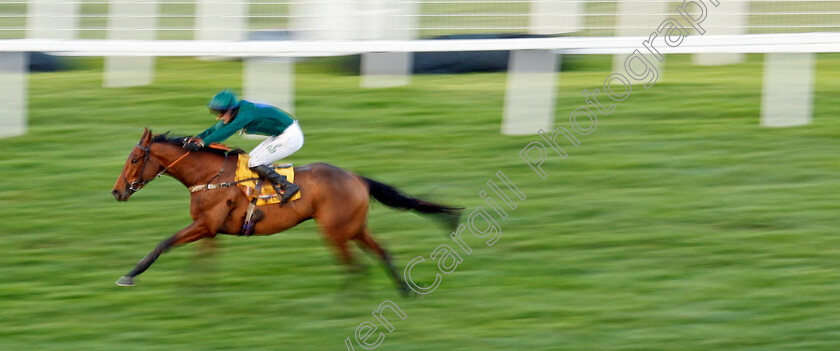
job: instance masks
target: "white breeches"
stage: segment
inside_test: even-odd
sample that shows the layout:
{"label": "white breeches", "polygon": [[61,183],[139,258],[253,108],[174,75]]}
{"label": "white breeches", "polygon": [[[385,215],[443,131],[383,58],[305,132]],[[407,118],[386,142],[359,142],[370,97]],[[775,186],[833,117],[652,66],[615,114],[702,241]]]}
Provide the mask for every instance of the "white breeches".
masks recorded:
{"label": "white breeches", "polygon": [[252,150],[249,154],[250,158],[248,166],[253,167],[261,165],[269,165],[290,155],[299,150],[303,146],[304,138],[302,131],[297,121],[292,124],[282,133],[276,136],[269,137]]}

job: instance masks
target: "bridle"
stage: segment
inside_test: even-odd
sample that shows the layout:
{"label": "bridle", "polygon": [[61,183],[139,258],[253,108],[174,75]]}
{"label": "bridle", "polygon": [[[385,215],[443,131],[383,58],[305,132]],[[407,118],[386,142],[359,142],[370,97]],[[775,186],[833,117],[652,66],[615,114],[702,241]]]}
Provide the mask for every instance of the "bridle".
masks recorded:
{"label": "bridle", "polygon": [[183,155],[169,165],[165,167],[153,177],[147,180],[143,180],[142,178],[147,164],[150,159],[151,153],[150,154],[151,143],[145,147],[138,143],[136,147],[145,152],[143,163],[137,179],[129,184],[126,178],[125,180],[129,187],[129,191],[135,192],[139,191],[141,188],[149,183],[153,180],[161,176],[173,166],[184,158],[192,152],[188,151]]}

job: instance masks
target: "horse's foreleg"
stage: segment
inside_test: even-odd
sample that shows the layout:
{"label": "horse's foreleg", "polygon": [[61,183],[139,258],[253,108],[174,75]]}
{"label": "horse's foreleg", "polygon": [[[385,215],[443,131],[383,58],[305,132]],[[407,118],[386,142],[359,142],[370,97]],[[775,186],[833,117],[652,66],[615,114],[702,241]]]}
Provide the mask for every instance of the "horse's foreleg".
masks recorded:
{"label": "horse's foreleg", "polygon": [[162,241],[148,254],[141,260],[137,264],[132,270],[118,280],[116,284],[122,286],[129,286],[133,285],[134,277],[142,273],[149,268],[160,255],[171,248],[195,241],[209,235],[209,232],[205,224],[201,221],[195,221],[190,225],[171,237]]}

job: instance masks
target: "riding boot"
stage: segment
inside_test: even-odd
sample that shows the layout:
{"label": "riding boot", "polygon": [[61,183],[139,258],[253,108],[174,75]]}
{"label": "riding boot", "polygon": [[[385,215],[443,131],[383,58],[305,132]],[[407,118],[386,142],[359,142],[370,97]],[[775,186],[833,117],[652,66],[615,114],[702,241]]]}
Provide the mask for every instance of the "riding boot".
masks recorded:
{"label": "riding boot", "polygon": [[285,204],[293,196],[299,192],[299,186],[289,182],[286,177],[275,172],[272,167],[265,165],[258,166],[249,168],[259,175],[265,178],[271,183],[277,193],[280,194],[282,189],[281,204]]}

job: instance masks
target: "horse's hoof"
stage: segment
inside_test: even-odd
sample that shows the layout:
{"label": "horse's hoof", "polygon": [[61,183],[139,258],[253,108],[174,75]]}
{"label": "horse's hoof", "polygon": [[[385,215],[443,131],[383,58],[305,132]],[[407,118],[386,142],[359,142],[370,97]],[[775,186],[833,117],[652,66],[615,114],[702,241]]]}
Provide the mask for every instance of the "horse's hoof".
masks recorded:
{"label": "horse's hoof", "polygon": [[418,294],[414,291],[405,283],[403,283],[398,289],[400,293],[403,298],[415,298],[419,296],[421,294]]}
{"label": "horse's hoof", "polygon": [[126,276],[122,276],[122,277],[114,283],[119,286],[133,286],[134,284],[134,278],[132,277]]}

